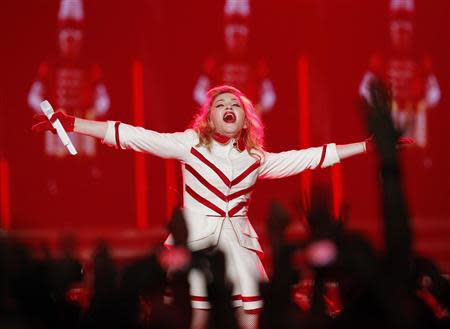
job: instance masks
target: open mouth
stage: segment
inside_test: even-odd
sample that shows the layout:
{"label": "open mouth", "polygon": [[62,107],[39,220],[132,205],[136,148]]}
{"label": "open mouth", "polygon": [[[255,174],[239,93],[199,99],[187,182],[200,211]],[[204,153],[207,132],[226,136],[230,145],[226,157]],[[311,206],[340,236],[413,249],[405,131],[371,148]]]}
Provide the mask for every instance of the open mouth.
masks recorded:
{"label": "open mouth", "polygon": [[236,115],[232,112],[226,112],[223,117],[223,121],[227,123],[234,123],[236,120]]}

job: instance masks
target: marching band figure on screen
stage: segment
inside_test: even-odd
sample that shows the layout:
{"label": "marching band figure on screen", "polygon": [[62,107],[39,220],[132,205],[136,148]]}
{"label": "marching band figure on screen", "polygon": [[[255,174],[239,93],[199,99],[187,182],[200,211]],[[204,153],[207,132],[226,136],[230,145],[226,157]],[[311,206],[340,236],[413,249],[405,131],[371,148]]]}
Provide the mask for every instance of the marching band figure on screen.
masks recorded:
{"label": "marching band figure on screen", "polygon": [[[71,115],[89,119],[100,119],[108,112],[110,101],[106,87],[102,80],[102,73],[99,65],[93,63],[82,55],[83,31],[84,13],[82,0],[61,0],[58,16],[58,39],[59,51],[58,55],[42,62],[39,66],[37,77],[30,89],[28,97],[28,105],[37,113],[41,113],[40,104],[45,99],[49,100],[56,109],[62,110]],[[96,144],[94,139],[86,136],[73,136],[72,141],[81,156],[92,157],[96,155]],[[45,134],[45,149],[47,155],[57,157],[65,157],[67,152],[57,137],[51,134]]]}
{"label": "marching band figure on screen", "polygon": [[255,100],[255,107],[258,113],[264,113],[270,111],[273,107],[276,101],[276,95],[274,87],[269,75],[269,67],[266,59],[262,58],[254,58],[251,54],[249,47],[249,20],[251,12],[250,4],[249,0],[226,0],[224,8],[224,32],[225,50],[223,54],[207,57],[203,65],[203,71],[196,83],[193,94],[195,100],[200,106],[205,102],[207,91],[213,86],[223,84],[235,86],[244,92],[251,98]]}
{"label": "marching band figure on screen", "polygon": [[392,116],[397,128],[401,130],[405,136],[412,137],[419,147],[426,147],[428,131],[427,118],[427,112],[439,104],[441,93],[437,78],[433,71],[433,65],[431,57],[427,55],[418,57],[414,47],[414,28],[415,4],[414,0],[390,0],[390,49],[388,54],[384,55],[375,52],[370,58],[369,67],[360,84],[360,95],[368,100],[370,81],[375,78],[388,81],[392,90],[393,98]]}

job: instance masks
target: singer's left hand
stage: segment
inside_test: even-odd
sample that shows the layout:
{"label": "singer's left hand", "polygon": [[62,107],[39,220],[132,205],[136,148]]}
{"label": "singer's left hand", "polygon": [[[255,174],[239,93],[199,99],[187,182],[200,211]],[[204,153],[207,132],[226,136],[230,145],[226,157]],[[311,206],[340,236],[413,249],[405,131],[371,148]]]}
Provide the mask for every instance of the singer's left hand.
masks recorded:
{"label": "singer's left hand", "polygon": [[[411,146],[415,144],[415,140],[413,138],[409,137],[402,136],[400,137],[399,137],[396,143],[396,149],[400,149],[406,146]],[[371,136],[365,140],[364,141],[364,145],[366,153],[375,151],[376,149],[375,141],[373,136]]]}

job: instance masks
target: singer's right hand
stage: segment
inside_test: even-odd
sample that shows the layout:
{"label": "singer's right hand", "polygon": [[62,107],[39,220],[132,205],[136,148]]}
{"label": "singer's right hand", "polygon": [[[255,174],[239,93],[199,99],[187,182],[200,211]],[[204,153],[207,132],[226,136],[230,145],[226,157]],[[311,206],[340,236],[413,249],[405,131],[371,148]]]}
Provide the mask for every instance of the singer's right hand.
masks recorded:
{"label": "singer's right hand", "polygon": [[52,116],[50,120],[43,114],[37,114],[33,117],[34,123],[32,126],[32,131],[37,132],[50,131],[56,135],[56,129],[52,126],[52,122],[59,120],[66,131],[67,132],[73,132],[74,128],[75,117],[68,115],[61,111],[56,111]]}

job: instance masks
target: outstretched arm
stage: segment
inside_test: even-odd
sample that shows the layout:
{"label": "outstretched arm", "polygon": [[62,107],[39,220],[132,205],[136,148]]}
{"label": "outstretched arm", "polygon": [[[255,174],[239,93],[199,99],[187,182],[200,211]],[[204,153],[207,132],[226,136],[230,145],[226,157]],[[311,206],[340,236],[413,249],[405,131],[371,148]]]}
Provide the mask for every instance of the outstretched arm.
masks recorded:
{"label": "outstretched arm", "polygon": [[[336,145],[336,149],[339,159],[341,160],[348,157],[364,153],[372,152],[376,147],[374,138],[371,137],[362,142],[340,145]],[[395,146],[397,149],[406,146],[410,146],[415,143],[414,139],[407,137],[398,137],[396,141]]]}
{"label": "outstretched arm", "polygon": [[362,142],[341,145],[327,144],[320,147],[316,147],[300,150],[295,150],[278,153],[265,152],[264,154],[259,173],[259,177],[272,179],[285,177],[297,174],[307,169],[324,168],[340,162],[341,160],[351,156],[367,152],[370,141],[367,140]]}
{"label": "outstretched arm", "polygon": [[363,142],[354,143],[341,145],[337,145],[336,148],[337,153],[340,160],[356,155],[364,153],[368,152],[367,151],[367,141],[363,141]]}
{"label": "outstretched arm", "polygon": [[107,128],[107,122],[96,121],[78,118],[73,116],[68,115],[61,111],[55,112],[49,121],[46,116],[42,114],[38,114],[34,116],[35,122],[32,128],[33,131],[38,132],[50,131],[54,133],[56,132],[51,123],[57,120],[59,120],[62,125],[67,132],[74,132],[82,134],[101,139],[105,139]]}
{"label": "outstretched arm", "polygon": [[100,139],[104,139],[106,135],[107,127],[107,122],[101,121],[88,120],[79,118],[75,118],[74,123],[74,132],[94,137]]}
{"label": "outstretched arm", "polygon": [[163,158],[170,158],[182,160],[190,154],[190,150],[192,146],[199,142],[196,133],[192,130],[186,130],[185,132],[169,133],[161,133],[113,121],[102,122],[77,118],[59,111],[52,115],[50,122],[45,115],[39,115],[35,116],[36,124],[32,126],[33,131],[40,132],[48,130],[54,133],[56,132],[51,123],[51,121],[59,120],[67,132],[74,132],[101,139],[103,143],[121,149],[131,149],[141,152],[150,153]]}

